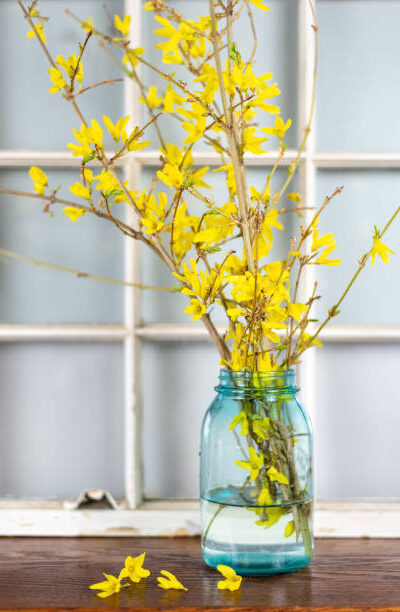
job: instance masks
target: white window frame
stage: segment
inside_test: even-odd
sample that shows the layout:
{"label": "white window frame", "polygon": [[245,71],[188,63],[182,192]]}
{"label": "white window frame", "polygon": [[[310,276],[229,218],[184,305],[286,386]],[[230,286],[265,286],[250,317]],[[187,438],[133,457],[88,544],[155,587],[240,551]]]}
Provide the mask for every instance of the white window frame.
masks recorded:
{"label": "white window frame", "polygon": [[[199,532],[199,504],[195,501],[162,500],[151,502],[143,500],[142,473],[140,378],[140,353],[142,341],[207,341],[208,337],[205,329],[187,324],[166,324],[140,325],[140,296],[137,290],[127,287],[125,293],[123,325],[38,325],[0,324],[0,342],[36,341],[119,342],[124,343],[125,385],[125,500],[117,510],[68,510],[64,502],[0,500],[0,535],[17,536],[132,536],[193,535]],[[316,535],[331,537],[400,537],[400,502],[348,502],[316,503]],[[315,153],[315,126],[302,157],[299,170],[302,192],[307,202],[315,202],[317,168],[400,168],[400,153]],[[308,0],[298,0],[299,91],[298,96],[300,129],[307,124],[313,76],[314,44]],[[400,326],[331,325],[322,334],[323,343],[369,342],[400,342]],[[45,167],[77,167],[79,163],[66,152],[4,151],[0,152],[0,167],[25,167],[35,164]],[[303,399],[313,418],[315,414],[314,388],[315,358],[313,349],[306,357],[299,371]],[[145,165],[157,166],[159,159],[158,151],[145,151],[132,154],[122,163],[126,176],[136,183],[140,180],[141,167]],[[125,281],[140,283],[140,254],[138,242],[125,238]],[[140,45],[142,0],[125,0],[125,11],[132,16],[132,35],[136,45]],[[132,116],[139,116],[135,85],[128,79],[125,83],[125,111]],[[276,158],[276,151],[261,156],[247,155],[245,165],[270,167]],[[194,153],[194,160],[200,164],[219,165],[217,154],[205,152]],[[312,267],[308,267],[304,287],[309,293],[314,281]],[[295,158],[296,151],[288,150],[282,163],[288,164]],[[308,220],[312,215],[312,211],[307,211]]]}

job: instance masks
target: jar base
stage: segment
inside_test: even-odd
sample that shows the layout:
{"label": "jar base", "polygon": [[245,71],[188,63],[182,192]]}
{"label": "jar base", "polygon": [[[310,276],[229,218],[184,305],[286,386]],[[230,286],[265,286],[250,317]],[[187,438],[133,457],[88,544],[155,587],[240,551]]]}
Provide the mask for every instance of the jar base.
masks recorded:
{"label": "jar base", "polygon": [[218,565],[226,565],[233,568],[238,575],[245,576],[270,576],[287,573],[293,573],[301,570],[307,567],[310,563],[312,559],[304,554],[304,547],[300,545],[294,545],[285,550],[280,547],[269,547],[269,550],[257,551],[250,551],[245,549],[233,551],[224,550],[206,547],[202,547],[202,554],[204,562],[210,567],[216,569]]}

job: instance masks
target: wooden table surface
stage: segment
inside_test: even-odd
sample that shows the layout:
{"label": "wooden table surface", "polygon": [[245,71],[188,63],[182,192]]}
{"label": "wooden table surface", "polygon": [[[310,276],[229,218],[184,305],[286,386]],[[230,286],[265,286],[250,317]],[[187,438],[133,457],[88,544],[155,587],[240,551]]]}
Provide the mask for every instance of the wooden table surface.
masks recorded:
{"label": "wooden table surface", "polygon": [[[241,591],[233,593],[217,590],[218,573],[207,568],[202,562],[198,538],[155,539],[149,538],[78,539],[36,538],[2,538],[0,542],[0,610],[88,610],[112,610],[119,609],[140,611],[155,610],[184,610],[188,612],[198,610],[238,609],[242,612],[260,610],[317,610],[321,609],[364,610],[400,610],[400,540],[319,540],[316,544],[316,556],[310,567],[299,573],[266,578],[244,578]],[[117,574],[128,554],[137,555],[145,550],[147,555],[146,565],[153,573],[147,580],[105,600],[98,598],[87,586],[102,579],[102,572]],[[170,569],[188,588],[188,592],[164,591],[157,587],[156,577],[160,569]]]}

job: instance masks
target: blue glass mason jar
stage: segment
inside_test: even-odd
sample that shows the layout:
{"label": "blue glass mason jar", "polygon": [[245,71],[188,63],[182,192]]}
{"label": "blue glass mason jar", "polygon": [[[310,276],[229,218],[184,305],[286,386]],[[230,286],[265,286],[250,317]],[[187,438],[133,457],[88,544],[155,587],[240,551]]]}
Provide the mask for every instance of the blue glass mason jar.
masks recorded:
{"label": "blue glass mason jar", "polygon": [[262,576],[301,570],[310,563],[313,553],[313,531],[312,524],[313,502],[313,452],[310,419],[296,398],[295,376],[293,370],[270,372],[235,372],[223,369],[220,373],[220,381],[215,399],[208,410],[203,421],[201,443],[201,474],[200,478],[201,502],[202,552],[205,563],[214,568],[220,564],[228,565],[241,575]]}

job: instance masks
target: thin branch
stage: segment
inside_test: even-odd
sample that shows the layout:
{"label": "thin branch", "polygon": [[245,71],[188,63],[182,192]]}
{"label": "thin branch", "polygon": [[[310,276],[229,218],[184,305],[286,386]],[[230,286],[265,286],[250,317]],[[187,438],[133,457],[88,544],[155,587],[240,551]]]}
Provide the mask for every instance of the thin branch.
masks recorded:
{"label": "thin branch", "polygon": [[143,290],[151,290],[175,293],[181,290],[177,288],[171,288],[148,285],[140,283],[133,283],[96,275],[80,271],[67,267],[49,263],[39,259],[26,256],[0,247],[0,255],[13,259],[34,264],[39,266],[73,275],[79,278],[86,278],[111,284],[136,288]]}
{"label": "thin branch", "polygon": [[[373,250],[373,245],[370,250],[363,255],[359,261],[359,264],[355,273],[352,277],[338,301],[329,311],[327,317],[321,324],[316,331],[307,341],[302,349],[294,356],[292,360],[297,359],[305,350],[311,346],[314,340],[318,337],[320,333],[329,322],[333,318],[339,314],[339,308],[342,303],[350,291],[361,272],[364,268],[371,255]],[[382,238],[388,230],[400,212],[400,205],[395,211],[383,229],[379,234],[379,238]]]}
{"label": "thin branch", "polygon": [[82,94],[87,92],[88,91],[104,85],[111,85],[119,82],[123,82],[125,80],[122,78],[117,78],[115,79],[106,79],[102,81],[86,87],[82,88],[78,90],[73,94],[75,97]]}

